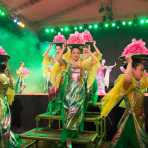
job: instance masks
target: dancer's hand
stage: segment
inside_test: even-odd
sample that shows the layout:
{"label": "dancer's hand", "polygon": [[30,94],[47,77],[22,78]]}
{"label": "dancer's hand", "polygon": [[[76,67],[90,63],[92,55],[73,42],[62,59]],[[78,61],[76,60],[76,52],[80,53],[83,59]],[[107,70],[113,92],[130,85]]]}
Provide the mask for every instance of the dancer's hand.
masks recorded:
{"label": "dancer's hand", "polygon": [[127,59],[126,60],[128,64],[127,63],[127,67],[125,71],[124,70],[125,77],[123,85],[124,89],[127,90],[131,84],[133,75],[132,74],[132,58],[133,57],[129,56],[125,58]]}
{"label": "dancer's hand", "polygon": [[47,47],[47,51],[48,53],[51,48],[52,48],[53,44],[49,44],[48,49]]}
{"label": "dancer's hand", "polygon": [[48,54],[51,48],[52,48],[52,44],[49,44],[48,48],[47,49],[43,55],[44,56],[48,57]]}
{"label": "dancer's hand", "polygon": [[66,47],[68,48],[66,49],[71,50],[69,46]]}
{"label": "dancer's hand", "polygon": [[63,51],[65,48],[65,44],[63,44],[62,47]]}
{"label": "dancer's hand", "polygon": [[96,47],[96,41],[94,41],[93,44],[94,47]]}
{"label": "dancer's hand", "polygon": [[127,56],[129,57],[125,57],[127,62],[128,63],[132,63],[132,61],[133,61],[131,56]]}
{"label": "dancer's hand", "polygon": [[61,56],[64,52],[65,48],[65,43],[64,45],[63,43],[62,48],[60,52]]}
{"label": "dancer's hand", "polygon": [[88,45],[89,53],[90,55],[91,51],[91,47],[92,46]]}
{"label": "dancer's hand", "polygon": [[94,40],[93,45],[96,51],[96,53],[100,53],[100,49],[96,46],[96,40],[95,42]]}

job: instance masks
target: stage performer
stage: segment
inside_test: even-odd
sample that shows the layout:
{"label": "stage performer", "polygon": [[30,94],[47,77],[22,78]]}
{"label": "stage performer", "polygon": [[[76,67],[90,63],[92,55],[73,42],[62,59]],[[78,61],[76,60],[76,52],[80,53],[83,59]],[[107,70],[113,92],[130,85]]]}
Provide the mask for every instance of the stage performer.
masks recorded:
{"label": "stage performer", "polygon": [[[85,45],[83,49],[82,59],[85,60],[88,58],[94,57],[95,61],[97,61],[97,64],[93,64],[90,69],[90,67],[89,66],[88,75],[88,83],[90,84],[91,87],[88,86],[88,88],[90,88],[87,96],[88,98],[92,98],[91,101],[93,101],[94,105],[96,103],[99,97],[98,96],[98,92],[95,90],[98,90],[98,86],[96,76],[96,72],[98,68],[99,66],[100,68],[100,62],[102,58],[102,55],[100,51],[96,45],[96,40],[95,42],[91,34],[87,29],[86,31],[82,32],[82,37],[85,43]],[[89,83],[90,82],[89,81],[93,83],[94,84]]]}
{"label": "stage performer", "polygon": [[110,74],[112,70],[116,65],[116,63],[113,65],[107,66],[106,64],[105,68],[106,70],[104,78],[105,86],[108,90],[110,83]]}
{"label": "stage performer", "polygon": [[49,56],[49,51],[51,50],[52,46],[52,44],[49,44],[49,46],[43,55],[42,67],[43,73],[43,77],[45,78],[44,87],[44,92],[47,93],[48,91],[48,89],[51,85],[50,80],[49,82],[51,69],[52,67],[54,62],[53,57]]}
{"label": "stage performer", "polygon": [[22,94],[24,90],[26,87],[25,80],[26,76],[30,75],[29,74],[29,71],[25,66],[24,62],[21,62],[19,67],[17,71],[16,72],[16,73],[18,77],[16,84],[15,91],[16,89],[16,93]]}
{"label": "stage performer", "polygon": [[144,144],[148,144],[148,135],[146,135],[144,128],[144,115],[143,102],[144,92],[145,88],[148,88],[148,78],[144,74],[144,62],[148,62],[148,50],[145,46],[145,42],[142,40],[136,40],[134,39],[124,50],[122,54],[122,59],[126,59],[127,63],[127,66],[123,74],[120,75],[116,81],[114,86],[106,96],[102,99],[103,103],[101,115],[103,117],[107,117],[107,116],[113,108],[114,107],[123,99],[125,103],[126,107],[126,109],[118,125],[118,129],[112,141],[112,147],[117,148],[125,146],[123,147],[137,148],[141,148],[148,147]]}
{"label": "stage performer", "polygon": [[106,63],[105,59],[102,59],[101,64],[98,68],[97,73],[97,77],[96,75],[98,86],[98,96],[104,96],[106,94],[105,87],[105,81],[104,77],[105,73],[105,61]]}
{"label": "stage performer", "polygon": [[13,101],[14,97],[14,93],[12,83],[12,78],[6,74],[8,70],[7,69],[7,63],[9,58],[10,58],[7,53],[6,53],[4,49],[0,48],[0,147],[5,148],[16,148],[20,147],[20,143],[18,139],[16,137],[11,131],[10,129],[11,127],[11,117],[9,105],[11,105]]}
{"label": "stage performer", "polygon": [[[51,47],[50,45],[44,56],[44,60],[43,63],[45,68],[47,80],[48,82],[48,86],[46,85],[47,86],[46,89],[50,91],[51,89],[52,91],[52,84],[50,80],[51,78],[52,73],[51,73],[54,63],[56,63],[60,57],[61,56],[61,52],[63,52],[65,48],[66,39],[65,39],[64,35],[60,34],[59,34],[55,36],[54,37],[52,44],[55,44],[56,46],[56,53],[55,57],[52,57],[48,55],[48,53],[51,48]],[[49,99],[48,107],[47,108],[47,112],[52,115],[59,114],[61,107],[61,100],[59,96],[57,94],[56,99],[51,98],[53,99],[51,100]]]}
{"label": "stage performer", "polygon": [[[90,80],[88,84],[88,73],[92,65],[93,64],[97,64],[98,60],[96,62],[96,58],[93,57],[95,56],[91,56],[91,58],[87,58],[86,60],[82,60],[80,57],[80,53],[82,52],[82,47],[84,44],[83,40],[81,37],[80,33],[76,32],[76,33],[70,35],[68,40],[67,41],[68,46],[68,50],[63,56],[61,53],[61,58],[54,66],[52,70],[51,82],[60,95],[60,97],[62,100],[62,115],[63,131],[61,135],[62,141],[66,141],[67,145],[68,148],[72,147],[71,140],[71,138],[77,138],[79,132],[83,130],[84,116],[88,100],[87,96],[87,92],[88,92],[93,82],[91,82]],[[94,81],[95,77],[95,75],[93,79],[92,77],[92,81]]]}
{"label": "stage performer", "polygon": [[[53,66],[53,65],[57,60],[59,56],[61,49],[62,51],[63,45],[64,43],[65,45],[65,40],[66,42],[64,35],[60,34],[59,34],[55,36],[52,43],[49,44],[49,46],[46,51],[43,55],[43,60],[42,64],[43,72],[43,76],[46,80],[44,87],[44,92],[47,93],[49,88],[50,86],[51,88],[50,76],[51,70]],[[55,56],[49,55],[49,52],[53,46],[54,45],[56,45],[56,54]]]}

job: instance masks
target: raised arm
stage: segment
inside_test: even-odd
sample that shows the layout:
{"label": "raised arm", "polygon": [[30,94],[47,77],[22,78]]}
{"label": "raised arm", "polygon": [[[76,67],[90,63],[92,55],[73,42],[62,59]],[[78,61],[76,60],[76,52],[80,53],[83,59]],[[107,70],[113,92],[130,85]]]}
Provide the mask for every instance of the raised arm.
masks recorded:
{"label": "raised arm", "polygon": [[100,54],[100,51],[96,45],[96,41],[94,41],[93,44],[94,47],[96,52]]}
{"label": "raised arm", "polygon": [[47,49],[43,55],[44,56],[48,56],[48,54],[50,50],[52,47],[52,45],[50,43]]}
{"label": "raised arm", "polygon": [[131,57],[127,57],[126,61],[127,59],[127,67],[124,73],[125,74],[124,83],[123,81],[123,86],[125,90],[129,88],[129,87],[132,82],[132,76],[133,78],[132,71],[132,58]]}
{"label": "raised arm", "polygon": [[63,54],[65,49],[65,45],[63,44],[61,51],[57,54],[54,60],[56,60],[54,61],[60,63],[58,64],[63,64]]}
{"label": "raised arm", "polygon": [[108,116],[108,115],[111,111],[119,102],[122,98],[128,91],[129,90],[125,90],[123,86],[123,85],[125,78],[125,74],[121,74],[115,82],[115,84],[113,88],[102,98],[102,105],[101,116],[104,117]]}
{"label": "raised arm", "polygon": [[98,60],[99,62],[102,58],[102,54],[99,49],[96,45],[96,41],[94,41],[93,45],[95,49],[95,52],[94,53]]}

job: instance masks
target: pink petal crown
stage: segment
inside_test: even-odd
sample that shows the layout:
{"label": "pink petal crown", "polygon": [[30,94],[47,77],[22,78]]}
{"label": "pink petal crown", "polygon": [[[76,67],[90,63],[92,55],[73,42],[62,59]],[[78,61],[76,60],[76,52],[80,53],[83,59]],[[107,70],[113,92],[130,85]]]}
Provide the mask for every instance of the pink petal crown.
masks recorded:
{"label": "pink petal crown", "polygon": [[22,70],[23,75],[28,75],[29,73],[29,68],[28,70],[25,66]]}
{"label": "pink petal crown", "polygon": [[6,51],[1,47],[0,48],[0,55],[7,55]]}
{"label": "pink petal crown", "polygon": [[88,42],[93,42],[93,38],[91,34],[88,30],[87,30],[83,32],[82,35],[83,40],[85,43]]}
{"label": "pink petal crown", "polygon": [[55,36],[54,37],[53,42],[56,43],[65,43],[66,41],[65,37],[63,36],[65,35],[59,34]]}
{"label": "pink petal crown", "polygon": [[82,37],[82,33],[76,32],[74,34],[70,34],[70,35],[67,41],[67,44],[84,44],[84,41]]}
{"label": "pink petal crown", "polygon": [[144,41],[140,39],[140,40],[133,39],[131,43],[126,46],[123,51],[121,56],[124,57],[128,57],[129,55],[133,56],[134,55],[148,55],[148,50],[145,45],[145,42]]}

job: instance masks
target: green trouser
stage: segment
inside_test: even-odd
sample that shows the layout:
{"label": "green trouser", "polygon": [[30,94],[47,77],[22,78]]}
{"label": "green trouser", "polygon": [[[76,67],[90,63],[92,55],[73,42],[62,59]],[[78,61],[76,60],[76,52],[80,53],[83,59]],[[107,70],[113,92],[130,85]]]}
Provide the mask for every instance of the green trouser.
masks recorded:
{"label": "green trouser", "polygon": [[112,147],[115,148],[140,148],[140,144],[138,140],[138,137],[136,132],[136,128],[134,122],[134,118],[132,114],[128,114],[130,115],[127,115],[127,118],[126,116],[124,120],[121,124],[121,125],[118,130],[114,138],[113,139],[113,143]]}

